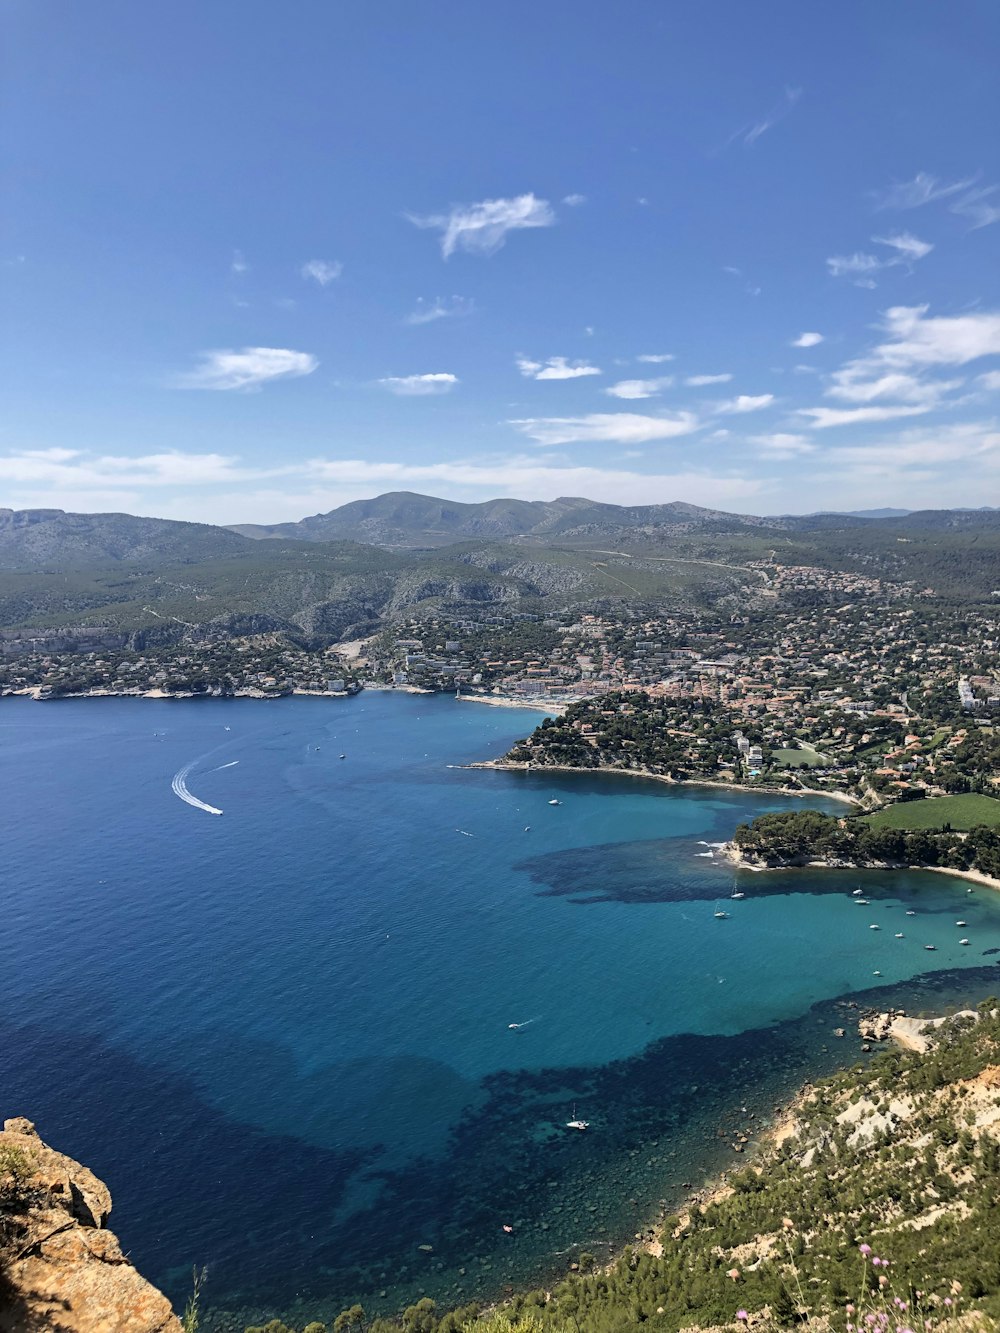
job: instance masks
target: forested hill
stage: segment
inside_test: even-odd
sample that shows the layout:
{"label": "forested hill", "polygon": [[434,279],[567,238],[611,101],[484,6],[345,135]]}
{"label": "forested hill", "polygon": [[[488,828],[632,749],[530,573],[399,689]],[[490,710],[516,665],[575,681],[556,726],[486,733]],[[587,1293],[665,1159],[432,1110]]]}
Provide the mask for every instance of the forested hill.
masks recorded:
{"label": "forested hill", "polygon": [[403,493],[355,503],[295,524],[236,529],[126,515],[0,510],[0,632],[79,629],[173,640],[201,632],[287,631],[321,641],[370,633],[407,615],[455,614],[472,616],[600,611],[742,615],[776,597],[791,606],[843,595],[817,591],[817,576],[840,573],[871,584],[865,594],[895,599],[926,597],[957,603],[993,603],[1000,592],[1000,511],[940,511],[874,519],[835,515],[771,518],[727,514],[680,503],[625,508],[572,497],[549,503],[499,500],[472,506]]}

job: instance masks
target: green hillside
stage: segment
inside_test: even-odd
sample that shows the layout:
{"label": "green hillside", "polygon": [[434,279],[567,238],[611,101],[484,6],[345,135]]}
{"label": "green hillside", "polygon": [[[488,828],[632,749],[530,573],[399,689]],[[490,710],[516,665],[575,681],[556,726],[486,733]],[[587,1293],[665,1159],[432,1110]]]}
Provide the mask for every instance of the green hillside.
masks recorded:
{"label": "green hillside", "polygon": [[901,802],[863,817],[863,821],[875,827],[903,830],[941,830],[947,828],[963,833],[976,826],[1000,827],[1000,800],[982,794],[968,793],[929,799]]}

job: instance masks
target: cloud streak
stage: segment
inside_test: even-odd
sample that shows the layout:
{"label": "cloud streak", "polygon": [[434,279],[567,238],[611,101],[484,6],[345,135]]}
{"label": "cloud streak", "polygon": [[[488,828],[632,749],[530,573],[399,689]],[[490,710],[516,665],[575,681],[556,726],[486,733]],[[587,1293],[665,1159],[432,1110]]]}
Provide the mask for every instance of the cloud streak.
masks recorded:
{"label": "cloud streak", "polygon": [[441,319],[466,316],[472,313],[475,307],[473,299],[455,295],[448,298],[437,297],[432,301],[428,301],[423,298],[418,298],[415,310],[405,318],[404,323],[413,326],[424,325]]}
{"label": "cloud streak", "polygon": [[485,200],[474,204],[453,206],[449,213],[424,216],[406,214],[407,219],[418,228],[440,230],[442,255],[446,260],[458,250],[477,255],[490,256],[503,247],[510,231],[547,227],[555,225],[556,215],[548,201],[529,193],[517,197]]}
{"label": "cloud streak", "polygon": [[176,382],[176,388],[221,391],[244,390],[256,390],[266,383],[280,379],[296,378],[312,374],[320,362],[311,354],[290,349],[259,347],[247,347],[239,350],[227,349],[207,351],[201,354],[202,362],[194,371],[180,377]]}
{"label": "cloud streak", "polygon": [[604,390],[607,395],[620,399],[629,400],[645,399],[656,396],[664,389],[671,386],[673,382],[673,376],[664,376],[659,378],[626,380],[620,381]]}
{"label": "cloud streak", "polygon": [[540,381],[568,380],[602,374],[600,369],[586,362],[581,361],[569,362],[567,358],[562,356],[554,356],[543,362],[537,362],[520,356],[516,360],[517,368],[524,377]]}
{"label": "cloud streak", "polygon": [[669,416],[650,416],[628,413],[597,413],[576,417],[515,419],[508,423],[542,446],[555,446],[567,444],[609,442],[623,444],[637,444],[688,435],[698,428],[700,422],[692,412],[682,412]]}
{"label": "cloud streak", "polygon": [[377,382],[396,396],[432,396],[446,394],[458,385],[459,379],[453,373],[427,373],[398,377],[383,377]]}
{"label": "cloud streak", "polygon": [[785,118],[800,100],[803,90],[799,88],[786,88],[782,100],[773,107],[762,117],[743,126],[732,134],[727,142],[727,147],[736,141],[750,148],[768,131]]}

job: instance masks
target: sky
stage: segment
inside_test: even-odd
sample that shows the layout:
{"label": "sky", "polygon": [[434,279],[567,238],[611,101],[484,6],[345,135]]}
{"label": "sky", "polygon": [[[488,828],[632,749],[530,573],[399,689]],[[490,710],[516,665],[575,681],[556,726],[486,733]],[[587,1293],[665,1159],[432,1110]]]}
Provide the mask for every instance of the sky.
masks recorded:
{"label": "sky", "polygon": [[493,6],[462,0],[146,0],[0,0],[5,47],[0,128],[7,205],[0,235],[0,506],[125,512],[220,523],[288,521],[387,491],[409,490],[461,500],[579,496],[625,504],[681,501],[744,513],[1000,505],[1000,13],[996,0],[766,0],[506,0]]}

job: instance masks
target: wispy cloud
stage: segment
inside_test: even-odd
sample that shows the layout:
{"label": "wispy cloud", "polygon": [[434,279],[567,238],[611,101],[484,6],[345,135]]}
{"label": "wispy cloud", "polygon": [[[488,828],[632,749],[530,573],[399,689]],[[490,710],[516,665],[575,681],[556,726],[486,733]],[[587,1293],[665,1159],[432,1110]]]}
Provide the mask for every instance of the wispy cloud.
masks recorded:
{"label": "wispy cloud", "polygon": [[451,373],[426,373],[399,377],[383,377],[377,382],[396,396],[429,396],[449,393],[459,382],[458,377]]}
{"label": "wispy cloud", "polygon": [[987,391],[1000,391],[1000,370],[982,373],[977,378],[977,384]]}
{"label": "wispy cloud", "polygon": [[803,332],[799,337],[793,340],[790,345],[797,348],[810,348],[818,345],[824,341],[823,335],[817,332]]}
{"label": "wispy cloud", "polygon": [[933,245],[920,239],[908,232],[902,232],[887,236],[874,236],[870,239],[875,243],[889,248],[893,253],[887,257],[876,256],[865,252],[856,252],[850,255],[829,257],[825,262],[832,277],[853,277],[859,286],[874,287],[873,274],[883,269],[900,266],[910,269],[915,262],[923,258],[933,250]]}
{"label": "wispy cloud", "polygon": [[674,354],[666,353],[658,354],[641,354],[636,357],[637,362],[648,364],[662,364],[675,360]]}
{"label": "wispy cloud", "polygon": [[456,205],[448,213],[425,216],[406,214],[407,219],[417,227],[438,230],[442,233],[441,240],[442,255],[447,260],[458,248],[474,255],[492,255],[503,246],[509,233],[514,230],[547,227],[556,223],[556,215],[549,202],[530,193],[511,198],[486,200],[470,205]]}
{"label": "wispy cloud", "polygon": [[733,399],[716,404],[715,411],[724,414],[741,414],[758,410],[771,406],[775,400],[775,396],[771,394],[764,394],[760,395],[740,395]]}
{"label": "wispy cloud", "polygon": [[586,201],[586,196],[579,193],[571,193],[563,198],[562,203],[570,207],[577,207],[583,205]]}
{"label": "wispy cloud", "polygon": [[201,354],[201,364],[193,371],[176,380],[176,387],[191,389],[218,390],[254,390],[271,381],[308,375],[315,371],[319,363],[316,357],[311,354],[290,349],[259,347],[247,347],[239,350],[227,349],[207,351]]}
{"label": "wispy cloud", "polygon": [[800,434],[778,432],[749,437],[749,443],[756,446],[763,454],[773,459],[790,458],[817,451],[818,446]]}
{"label": "wispy cloud", "polygon": [[303,264],[300,270],[300,275],[305,279],[315,281],[320,287],[325,287],[341,277],[343,270],[343,264],[339,261],[330,261],[318,259],[313,259]]}
{"label": "wispy cloud", "polygon": [[716,374],[698,374],[686,377],[684,380],[684,384],[689,387],[701,387],[730,382],[734,376],[730,373],[720,373]]}
{"label": "wispy cloud", "polygon": [[995,185],[974,190],[954,201],[950,207],[950,212],[968,219],[970,230],[976,230],[994,223],[1000,219],[1000,187]]}
{"label": "wispy cloud", "polygon": [[855,252],[849,255],[834,256],[827,258],[826,263],[831,276],[835,277],[868,275],[879,270],[883,267],[883,262],[879,257],[863,252]]}
{"label": "wispy cloud", "polygon": [[866,360],[870,363],[904,368],[940,365],[962,365],[985,356],[1000,355],[1000,311],[979,311],[957,316],[926,317],[928,305],[911,307],[899,306],[885,311],[883,326],[888,335],[888,340],[877,346]]}
{"label": "wispy cloud", "polygon": [[554,356],[543,362],[538,362],[522,357],[516,358],[516,364],[521,374],[525,377],[541,381],[566,380],[596,375],[600,375],[602,370],[584,361],[569,362],[566,357]]}
{"label": "wispy cloud", "polygon": [[403,320],[406,324],[416,326],[430,323],[443,318],[459,317],[471,314],[475,308],[473,299],[454,295],[448,298],[437,297],[432,301],[418,298],[415,309]]}
{"label": "wispy cloud", "polygon": [[863,361],[850,363],[831,375],[831,385],[825,390],[826,396],[835,397],[847,402],[864,403],[885,399],[894,399],[900,402],[934,406],[950,391],[961,386],[962,380],[941,381],[937,380],[925,380],[911,374],[895,371],[872,376],[873,367]]}
{"label": "wispy cloud", "polygon": [[726,146],[739,141],[745,146],[752,146],[758,139],[786,116],[800,100],[803,91],[801,88],[787,87],[782,100],[761,117],[742,126],[730,136]]}
{"label": "wispy cloud", "polygon": [[627,444],[638,444],[690,434],[698,428],[699,422],[693,413],[684,412],[669,416],[650,416],[627,413],[599,413],[570,418],[534,418],[513,420],[509,423],[540,445],[555,446],[566,444],[608,442]]}
{"label": "wispy cloud", "polygon": [[664,376],[659,378],[623,380],[603,390],[607,395],[620,399],[634,400],[654,397],[664,389],[671,386],[673,382],[673,376]]}
{"label": "wispy cloud", "polygon": [[241,250],[237,249],[233,251],[230,266],[230,270],[233,275],[241,275],[247,271],[249,266]]}
{"label": "wispy cloud", "polygon": [[799,409],[799,414],[808,418],[811,428],[819,429],[863,423],[870,423],[923,414],[931,409],[925,405],[886,405],[884,406],[870,406],[846,409],[837,409],[822,407]]}
{"label": "wispy cloud", "polygon": [[873,242],[894,249],[896,253],[896,260],[890,259],[884,262],[891,263],[899,261],[911,262],[924,258],[934,248],[932,244],[921,240],[909,232],[902,232],[883,237],[877,236],[872,237]]}
{"label": "wispy cloud", "polygon": [[973,182],[972,178],[949,183],[942,182],[937,178],[927,173],[918,172],[912,180],[903,182],[894,182],[886,189],[875,194],[878,209],[905,210],[917,208],[939,199],[951,196],[968,188]]}

